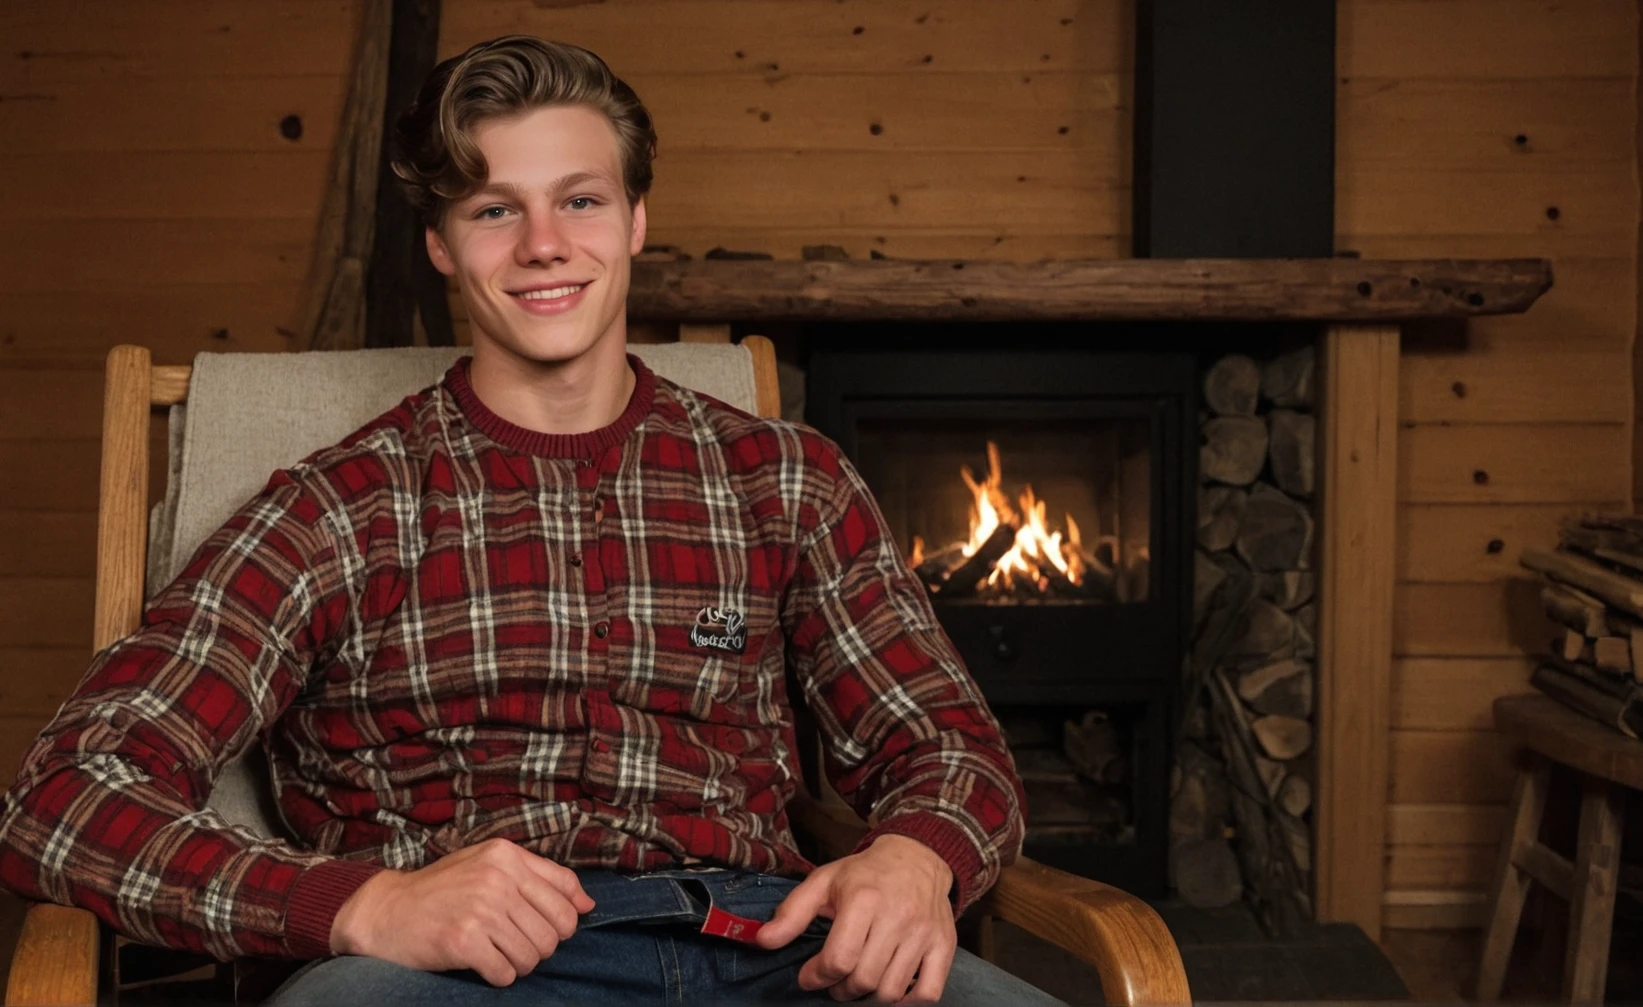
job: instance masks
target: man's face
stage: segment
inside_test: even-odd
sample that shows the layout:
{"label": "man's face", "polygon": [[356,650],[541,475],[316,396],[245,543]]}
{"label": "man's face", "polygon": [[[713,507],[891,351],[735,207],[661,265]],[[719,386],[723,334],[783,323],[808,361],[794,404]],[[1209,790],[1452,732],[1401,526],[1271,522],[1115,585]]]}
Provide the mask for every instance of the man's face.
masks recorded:
{"label": "man's face", "polygon": [[583,106],[543,107],[523,114],[480,123],[473,134],[489,169],[483,188],[448,207],[441,229],[426,231],[429,256],[440,272],[456,277],[470,314],[476,351],[487,343],[513,357],[539,363],[558,363],[578,358],[606,339],[625,339],[625,303],[629,285],[630,259],[643,245],[645,230],[644,202],[630,208],[623,189],[619,148],[614,130],[601,113]]}

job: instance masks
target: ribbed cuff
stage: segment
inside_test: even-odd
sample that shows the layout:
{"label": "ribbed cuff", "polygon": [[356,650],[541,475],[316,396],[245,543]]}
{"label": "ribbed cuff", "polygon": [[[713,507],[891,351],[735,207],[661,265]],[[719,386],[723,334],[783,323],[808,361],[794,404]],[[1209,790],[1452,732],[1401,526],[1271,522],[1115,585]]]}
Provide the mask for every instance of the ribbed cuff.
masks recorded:
{"label": "ribbed cuff", "polygon": [[918,841],[929,847],[949,865],[954,877],[953,901],[955,917],[983,893],[975,889],[982,875],[982,857],[960,828],[946,818],[924,811],[917,811],[901,815],[883,822],[865,835],[851,853],[860,853],[880,836],[891,834],[904,836]]}
{"label": "ribbed cuff", "polygon": [[344,902],[361,886],[384,868],[375,864],[342,860],[331,860],[305,870],[299,877],[289,894],[286,914],[285,941],[292,958],[307,959],[332,957],[331,933],[335,918]]}

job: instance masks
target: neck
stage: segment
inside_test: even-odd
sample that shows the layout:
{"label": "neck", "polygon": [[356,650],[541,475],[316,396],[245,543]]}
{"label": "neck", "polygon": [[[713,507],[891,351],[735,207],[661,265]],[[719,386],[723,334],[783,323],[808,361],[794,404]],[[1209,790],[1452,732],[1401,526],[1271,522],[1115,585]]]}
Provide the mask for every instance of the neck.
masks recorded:
{"label": "neck", "polygon": [[568,360],[546,363],[530,360],[486,340],[476,340],[468,377],[474,393],[487,408],[512,424],[536,432],[551,434],[578,434],[598,430],[615,422],[627,406],[637,381],[626,360],[625,339],[602,339],[580,356]]}

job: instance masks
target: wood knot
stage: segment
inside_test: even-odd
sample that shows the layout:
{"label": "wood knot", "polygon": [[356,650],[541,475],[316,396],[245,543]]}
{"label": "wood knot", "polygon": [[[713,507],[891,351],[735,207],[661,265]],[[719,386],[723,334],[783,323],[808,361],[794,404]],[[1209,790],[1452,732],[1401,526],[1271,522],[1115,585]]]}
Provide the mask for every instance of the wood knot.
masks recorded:
{"label": "wood knot", "polygon": [[1473,471],[1472,478],[1474,483],[1478,485],[1486,485],[1489,481],[1489,476],[1486,471],[1481,469]]}

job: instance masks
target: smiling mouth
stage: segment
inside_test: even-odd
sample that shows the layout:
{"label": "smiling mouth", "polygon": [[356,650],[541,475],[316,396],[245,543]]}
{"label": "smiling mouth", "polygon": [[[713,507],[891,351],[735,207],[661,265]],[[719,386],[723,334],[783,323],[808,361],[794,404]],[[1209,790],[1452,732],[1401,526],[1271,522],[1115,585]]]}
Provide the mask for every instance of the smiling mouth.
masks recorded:
{"label": "smiling mouth", "polygon": [[526,291],[512,294],[516,297],[525,300],[553,300],[572,295],[585,288],[586,284],[574,284],[539,290]]}

